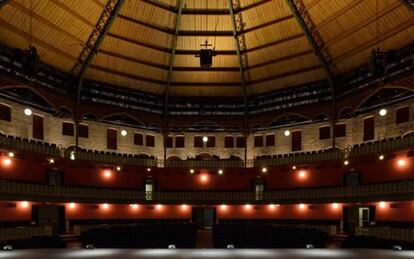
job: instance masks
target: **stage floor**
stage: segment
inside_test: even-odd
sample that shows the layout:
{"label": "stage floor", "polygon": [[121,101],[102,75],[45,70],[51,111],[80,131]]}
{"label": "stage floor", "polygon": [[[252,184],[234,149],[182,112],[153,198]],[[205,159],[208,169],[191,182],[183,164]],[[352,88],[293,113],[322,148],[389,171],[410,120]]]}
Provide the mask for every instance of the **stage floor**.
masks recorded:
{"label": "stage floor", "polygon": [[222,259],[231,258],[291,258],[295,259],[304,258],[359,258],[363,259],[370,258],[380,259],[397,258],[414,258],[414,251],[403,251],[356,249],[281,249],[274,250],[268,249],[236,249],[232,250],[222,249],[190,249],[186,250],[180,249],[173,250],[169,249],[96,249],[92,250],[80,249],[39,249],[37,250],[28,250],[0,251],[0,259],[6,258],[21,259],[29,259],[40,258],[44,259],[51,258],[107,258],[113,259],[144,258],[168,258],[172,259],[209,258],[218,258]]}

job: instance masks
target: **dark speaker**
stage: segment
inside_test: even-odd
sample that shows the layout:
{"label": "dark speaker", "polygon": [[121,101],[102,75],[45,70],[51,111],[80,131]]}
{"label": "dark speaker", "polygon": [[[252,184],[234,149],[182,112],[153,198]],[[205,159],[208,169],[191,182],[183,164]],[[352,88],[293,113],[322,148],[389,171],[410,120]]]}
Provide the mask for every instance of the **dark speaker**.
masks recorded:
{"label": "dark speaker", "polygon": [[204,68],[210,68],[212,65],[212,60],[213,54],[214,56],[213,50],[209,49],[203,49],[201,50],[200,51],[200,66]]}

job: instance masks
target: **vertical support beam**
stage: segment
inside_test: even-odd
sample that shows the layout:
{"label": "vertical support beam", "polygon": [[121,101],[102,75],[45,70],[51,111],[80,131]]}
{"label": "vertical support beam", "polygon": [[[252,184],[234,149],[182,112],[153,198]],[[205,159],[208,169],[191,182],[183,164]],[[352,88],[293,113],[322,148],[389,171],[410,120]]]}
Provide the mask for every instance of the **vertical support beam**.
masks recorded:
{"label": "vertical support beam", "polygon": [[177,41],[180,28],[182,13],[184,2],[184,0],[177,0],[177,6],[178,10],[176,19],[175,28],[175,32],[173,38],[171,49],[171,54],[169,64],[169,68],[167,76],[167,82],[164,95],[164,120],[163,124],[164,154],[164,166],[166,165],[167,155],[167,148],[168,130],[169,126],[168,125],[168,103],[169,93],[172,77],[177,46]]}
{"label": "vertical support beam", "polygon": [[414,12],[414,0],[398,0],[407,7],[410,11]]}
{"label": "vertical support beam", "polygon": [[106,34],[109,30],[113,22],[119,13],[124,2],[124,0],[108,0],[100,17],[81,52],[77,62],[75,64],[71,71],[72,74],[76,76],[77,84],[76,89],[75,124],[75,152],[78,148],[79,144],[79,138],[78,129],[80,121],[80,107],[81,91],[86,71],[96,54]]}
{"label": "vertical support beam", "polygon": [[248,94],[246,80],[246,70],[248,67],[248,62],[246,50],[245,38],[244,34],[239,33],[243,31],[244,24],[242,19],[241,12],[235,14],[235,10],[240,9],[240,0],[227,0],[227,4],[230,12],[233,34],[235,41],[235,45],[238,58],[240,76],[241,82],[241,86],[243,91],[244,103],[244,107],[243,134],[246,140],[244,156],[245,166],[247,165],[247,139],[249,131],[248,118]]}
{"label": "vertical support beam", "polygon": [[335,129],[336,121],[336,101],[335,78],[332,69],[329,64],[330,60],[332,60],[330,56],[326,51],[325,55],[322,50],[324,43],[320,35],[316,30],[314,25],[308,13],[307,12],[302,0],[286,0],[287,4],[291,10],[293,15],[304,32],[306,36],[308,41],[312,47],[316,56],[324,69],[326,73],[329,84],[331,89],[332,101],[332,145],[334,149],[336,146]]}

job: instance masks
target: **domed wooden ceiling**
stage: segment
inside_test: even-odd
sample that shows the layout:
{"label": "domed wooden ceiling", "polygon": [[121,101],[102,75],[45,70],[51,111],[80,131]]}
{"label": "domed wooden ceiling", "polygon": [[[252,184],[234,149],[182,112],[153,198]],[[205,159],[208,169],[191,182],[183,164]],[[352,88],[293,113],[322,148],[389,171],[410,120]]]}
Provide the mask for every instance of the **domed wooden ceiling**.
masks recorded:
{"label": "domed wooden ceiling", "polygon": [[[243,74],[247,94],[251,95],[325,79],[327,74],[320,59],[314,54],[320,50],[334,76],[348,72],[367,63],[372,48],[379,45],[382,50],[397,49],[414,42],[414,10],[406,0],[232,0],[232,13],[226,0],[183,0],[182,10],[177,0],[124,0],[119,13],[106,34],[85,74],[85,78],[159,94],[165,93],[167,84],[171,95],[239,96],[244,94],[241,75]],[[106,4],[108,0],[13,0],[4,2],[0,11],[0,43],[12,48],[27,48],[30,42],[36,46],[42,61],[68,73],[72,71]],[[206,40],[217,50],[212,69],[202,69],[195,55]],[[299,19],[304,21],[316,44],[312,46]],[[294,13],[290,2],[297,8],[299,16]],[[238,41],[234,37],[234,26]],[[172,61],[172,72],[168,73]],[[237,52],[240,48],[240,60]]]}

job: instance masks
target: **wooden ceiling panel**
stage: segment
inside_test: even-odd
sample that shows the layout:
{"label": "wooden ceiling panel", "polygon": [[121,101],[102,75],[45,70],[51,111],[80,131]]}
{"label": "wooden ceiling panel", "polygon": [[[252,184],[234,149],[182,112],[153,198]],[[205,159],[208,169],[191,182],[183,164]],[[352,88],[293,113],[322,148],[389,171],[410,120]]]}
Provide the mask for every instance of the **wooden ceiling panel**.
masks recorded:
{"label": "wooden ceiling panel", "polygon": [[208,43],[214,45],[210,48],[214,47],[217,50],[231,50],[235,51],[235,45],[234,38],[232,37],[216,37],[212,36],[206,37],[196,36],[198,37],[190,36],[179,36],[177,40],[177,49],[182,50],[199,50],[205,47],[201,47],[200,45],[205,43],[207,39]]}
{"label": "wooden ceiling panel", "polygon": [[86,73],[86,78],[111,84],[119,85],[133,89],[150,92],[150,93],[161,94],[164,92],[165,87],[161,85],[142,81],[137,80],[106,72],[101,71],[93,68],[89,68]]}
{"label": "wooden ceiling panel", "polygon": [[189,31],[232,31],[231,19],[230,15],[182,15],[181,19],[181,23],[180,30]]}
{"label": "wooden ceiling panel", "polygon": [[189,82],[206,83],[219,82],[223,83],[236,82],[240,82],[240,73],[238,72],[217,72],[213,71],[199,72],[189,72],[175,71],[173,74],[172,81],[177,82]]}
{"label": "wooden ceiling panel", "polygon": [[[361,3],[365,1],[366,0],[345,0],[337,1],[325,0],[321,0],[312,8],[307,8],[307,10],[311,18],[313,23],[317,26],[334,16],[338,19],[338,13],[342,10],[350,6],[355,2],[357,1]],[[305,3],[306,8],[307,7],[313,3],[309,2],[307,6]]]}
{"label": "wooden ceiling panel", "polygon": [[320,81],[326,78],[325,70],[321,69],[316,70],[305,72],[301,74],[295,75],[290,76],[279,79],[251,85],[250,87],[251,91],[251,94],[259,94],[271,91],[288,87],[292,87],[298,85],[310,82]]}
{"label": "wooden ceiling panel", "polygon": [[[270,1],[270,2],[242,12],[242,18],[245,25],[245,29],[249,29],[253,27],[259,26],[278,19],[288,16],[292,15],[291,11],[284,1],[277,0],[275,1]],[[247,4],[251,4],[254,2],[250,1],[248,3],[241,5],[244,6]]]}
{"label": "wooden ceiling panel", "polygon": [[99,49],[110,51],[114,53],[117,53],[124,56],[128,56],[138,58],[149,62],[153,62],[164,65],[168,65],[170,55],[167,53],[155,50],[150,49],[133,43],[121,40],[108,36],[106,36]]}

